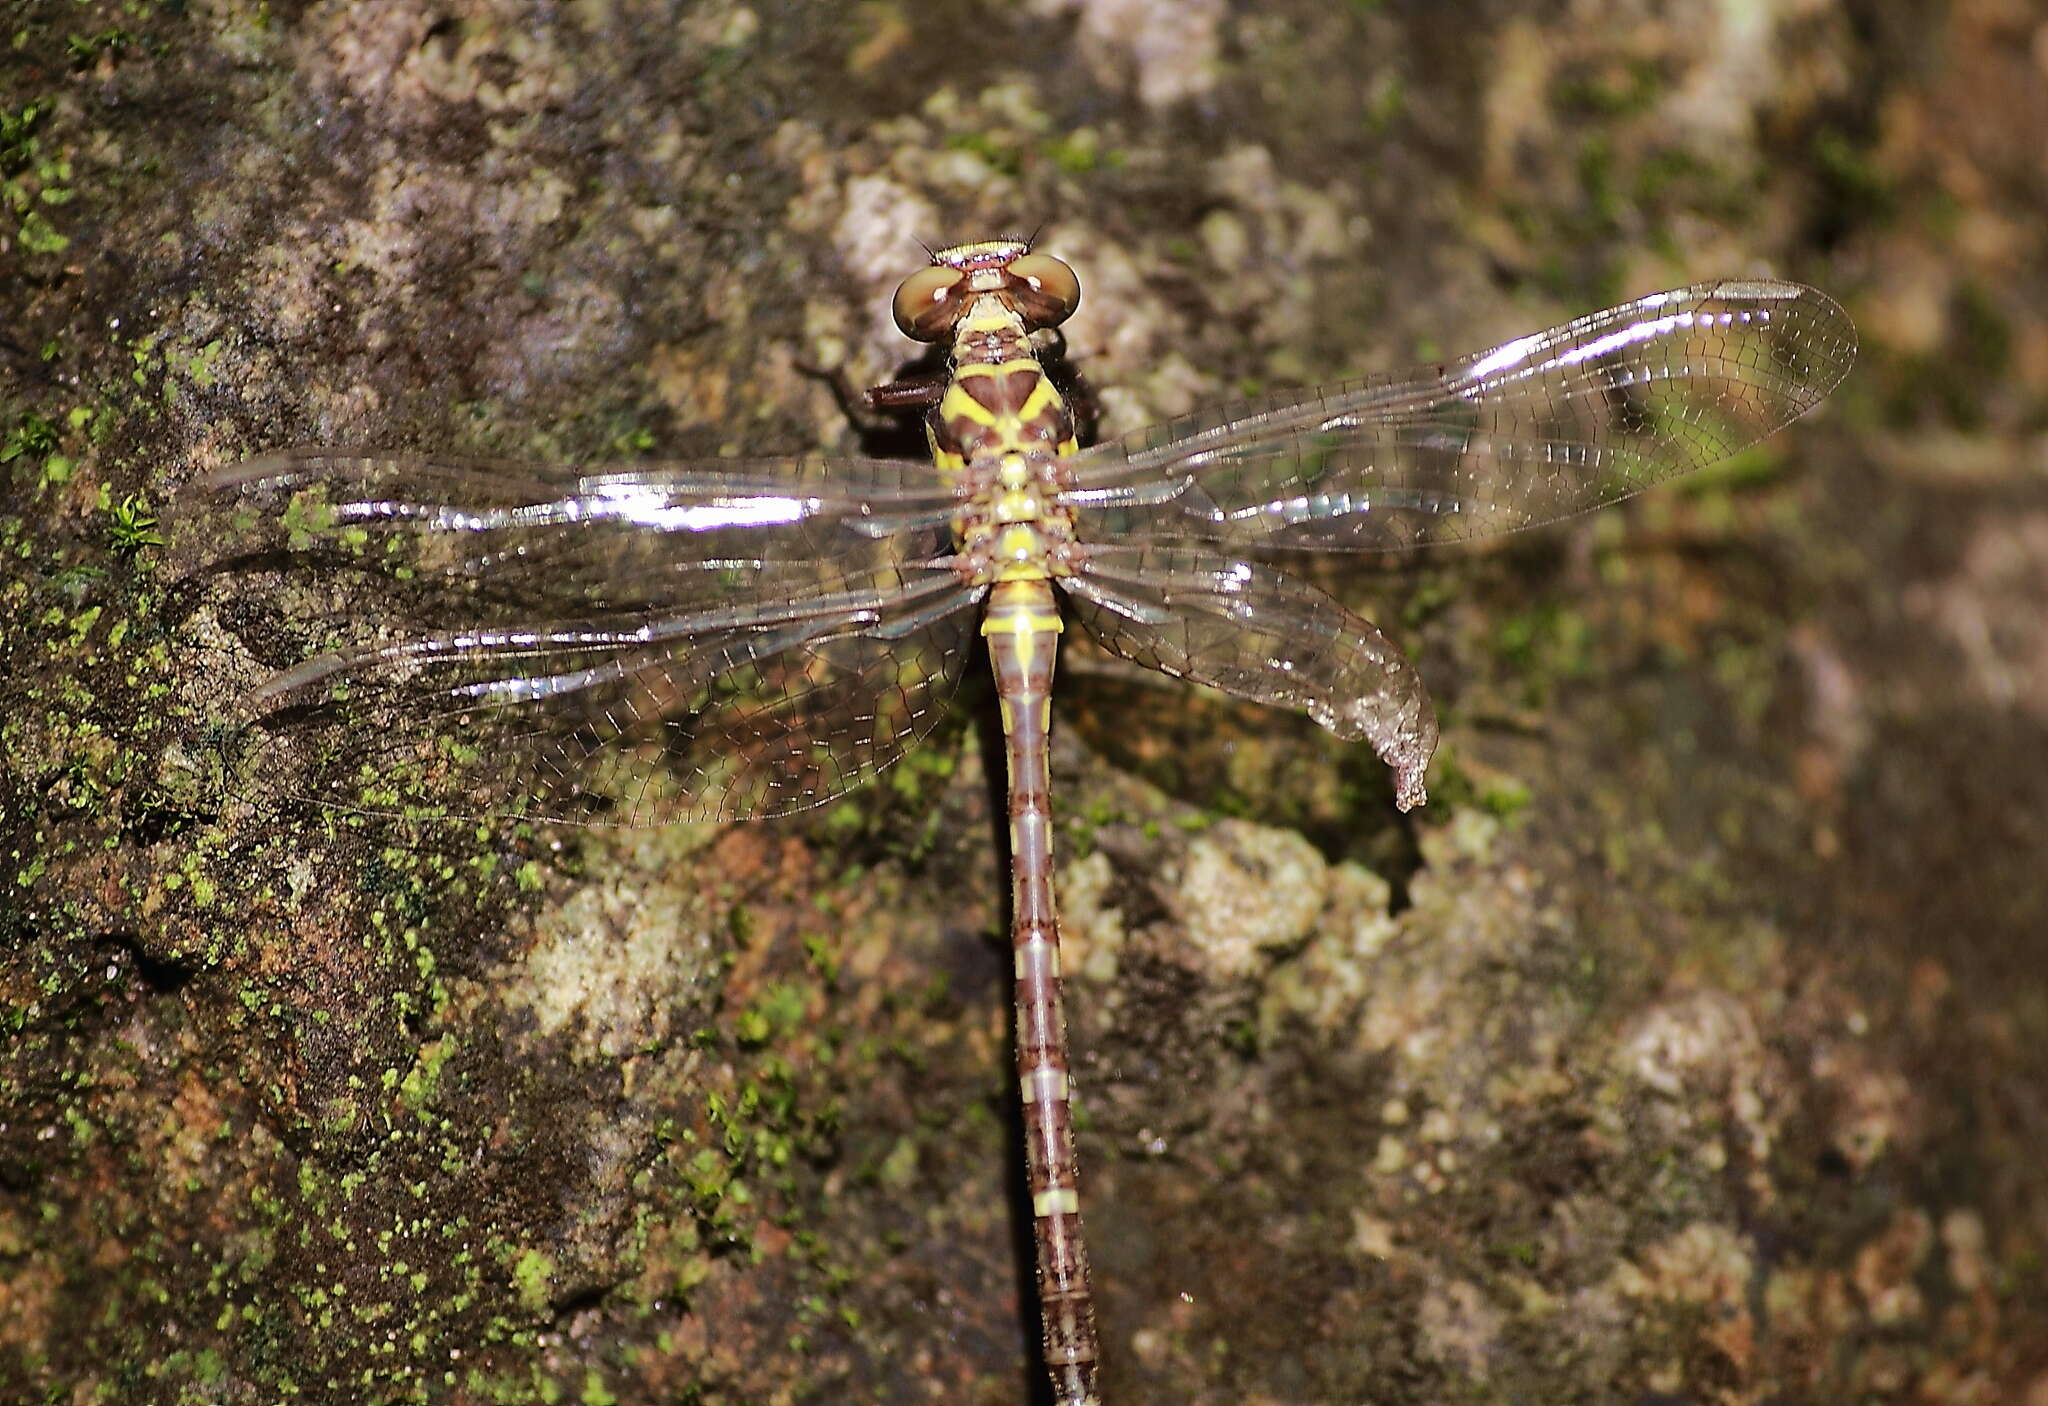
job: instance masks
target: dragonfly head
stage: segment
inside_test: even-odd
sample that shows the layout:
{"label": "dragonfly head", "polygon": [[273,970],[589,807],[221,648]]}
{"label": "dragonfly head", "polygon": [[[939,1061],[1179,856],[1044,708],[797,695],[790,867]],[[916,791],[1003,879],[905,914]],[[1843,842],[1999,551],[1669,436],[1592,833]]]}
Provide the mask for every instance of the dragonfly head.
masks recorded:
{"label": "dragonfly head", "polygon": [[935,251],[931,265],[913,274],[900,285],[891,304],[896,324],[907,337],[924,342],[942,341],[978,297],[993,296],[1017,313],[1029,331],[1056,326],[1073,313],[1080,299],[1079,279],[1066,263],[1050,255],[1034,252],[1026,241],[1002,240],[959,245]]}

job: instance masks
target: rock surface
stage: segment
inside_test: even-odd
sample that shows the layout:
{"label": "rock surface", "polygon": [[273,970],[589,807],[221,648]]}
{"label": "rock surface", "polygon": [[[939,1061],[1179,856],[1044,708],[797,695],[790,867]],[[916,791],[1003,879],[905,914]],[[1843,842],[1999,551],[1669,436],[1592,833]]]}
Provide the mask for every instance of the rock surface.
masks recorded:
{"label": "rock surface", "polygon": [[2021,4],[1475,8],[1131,3],[611,6],[29,3],[0,24],[0,1006],[0,1399],[135,1402],[1020,1402],[1038,1388],[1021,1266],[997,845],[973,709],[869,790],[793,822],[637,833],[402,824],[223,797],[205,767],[226,677],[188,647],[209,603],[154,520],[193,475],[262,450],[326,441],[517,457],[679,457],[853,446],[811,363],[878,381],[906,357],[885,306],[916,245],[1035,227],[1085,282],[1068,343],[1113,433],[1253,387],[1334,378],[1468,349],[1652,287],[1766,269],[1826,286],[1864,329],[1865,359],[1825,412],[1732,467],[1530,539],[1406,564],[1318,564],[1313,576],[1408,647],[1436,690],[1446,729],[1426,812],[1397,818],[1378,764],[1297,720],[1128,676],[1077,651],[1062,668],[1055,765],[1085,1174],[1113,1402],[2048,1402],[2048,992],[2047,267],[2037,132],[2048,128],[2048,28]]}

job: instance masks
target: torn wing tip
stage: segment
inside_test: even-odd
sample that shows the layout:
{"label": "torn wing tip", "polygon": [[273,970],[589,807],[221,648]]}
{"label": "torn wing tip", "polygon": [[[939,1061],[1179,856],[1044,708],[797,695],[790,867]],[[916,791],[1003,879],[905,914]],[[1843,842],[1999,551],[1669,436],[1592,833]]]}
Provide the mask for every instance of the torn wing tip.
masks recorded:
{"label": "torn wing tip", "polygon": [[1396,808],[1404,814],[1425,805],[1428,799],[1423,777],[1419,771],[1413,772],[1402,771],[1396,773]]}

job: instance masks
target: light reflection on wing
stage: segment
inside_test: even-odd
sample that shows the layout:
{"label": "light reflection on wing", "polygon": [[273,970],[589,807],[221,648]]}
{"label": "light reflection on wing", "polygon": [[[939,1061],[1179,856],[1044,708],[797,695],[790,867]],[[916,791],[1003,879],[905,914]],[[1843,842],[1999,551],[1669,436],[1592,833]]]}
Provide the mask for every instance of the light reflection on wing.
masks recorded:
{"label": "light reflection on wing", "polygon": [[871,460],[632,467],[602,472],[310,450],[257,460],[203,478],[187,490],[174,517],[173,551],[192,552],[228,587],[211,604],[216,623],[236,639],[220,649],[245,662],[233,712],[257,744],[253,785],[352,808],[424,814],[498,814],[630,824],[779,814],[817,804],[886,768],[934,726],[969,654],[979,593],[936,562],[949,552],[953,497],[928,466]]}
{"label": "light reflection on wing", "polygon": [[1190,548],[1092,545],[1080,572],[1061,580],[1077,619],[1111,654],[1254,702],[1296,708],[1346,740],[1367,740],[1395,774],[1396,802],[1404,811],[1424,802],[1423,774],[1438,739],[1434,713],[1418,672],[1376,628],[1321,592],[1270,567]]}
{"label": "light reflection on wing", "polygon": [[865,555],[876,540],[921,529],[942,545],[958,499],[928,463],[865,459],[811,459],[619,465],[592,469],[310,448],[256,458],[203,476],[182,491],[177,515],[204,519],[204,549],[214,562],[288,552],[463,580],[478,595],[576,605],[583,610],[664,609],[774,593],[782,583],[801,584],[819,561]]}
{"label": "light reflection on wing", "polygon": [[1844,377],[1855,355],[1855,331],[1843,310],[1824,294],[1798,284],[1754,279],[1698,285],[1649,296],[1442,366],[1223,406],[1086,450],[1075,461],[1077,487],[1063,496],[1078,511],[1088,536],[1108,540],[1200,540],[1254,548],[1391,550],[1530,528],[1615,501],[1671,476],[1703,467],[1748,447],[1811,408]]}

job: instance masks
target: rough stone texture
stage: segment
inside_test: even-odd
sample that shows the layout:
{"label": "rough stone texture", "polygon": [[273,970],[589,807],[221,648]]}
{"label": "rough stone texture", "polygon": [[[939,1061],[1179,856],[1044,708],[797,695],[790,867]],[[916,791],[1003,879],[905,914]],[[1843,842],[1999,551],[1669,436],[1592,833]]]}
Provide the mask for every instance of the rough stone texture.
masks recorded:
{"label": "rough stone texture", "polygon": [[2048,270],[2039,133],[2048,129],[2048,24],[2016,2],[1697,5],[1153,4],[156,4],[31,0],[0,19],[0,1350],[0,1401],[1022,1402],[1036,1389],[1019,1248],[995,831],[975,733],[955,726],[862,795],[790,823],[639,835],[397,825],[224,798],[204,766],[222,686],[184,647],[196,600],[148,522],[192,474],[259,450],[326,440],[517,456],[763,453],[853,442],[809,362],[877,380],[906,358],[884,305],[915,244],[1038,226],[1085,280],[1069,343],[1112,432],[1249,387],[1326,378],[1482,345],[1634,291],[1766,268],[1827,286],[1865,331],[1864,361],[1825,413],[1732,468],[1529,540],[1398,566],[1314,570],[1417,654],[1446,720],[1427,811],[1398,819],[1376,763],[1309,725],[1069,659],[1055,755],[1087,1182],[1113,1402],[2048,1402],[2048,978],[2048,649]]}

